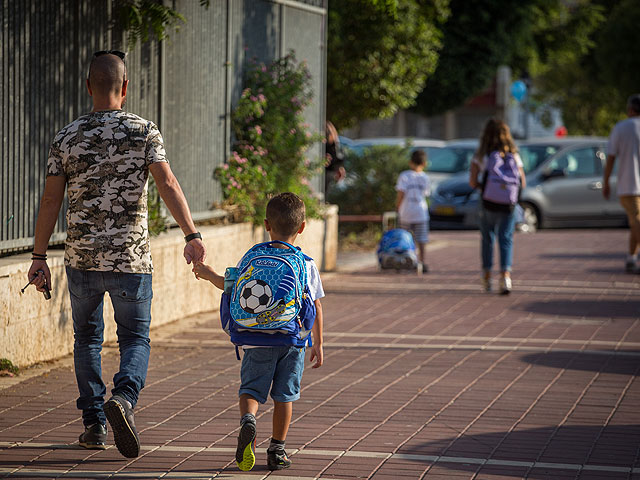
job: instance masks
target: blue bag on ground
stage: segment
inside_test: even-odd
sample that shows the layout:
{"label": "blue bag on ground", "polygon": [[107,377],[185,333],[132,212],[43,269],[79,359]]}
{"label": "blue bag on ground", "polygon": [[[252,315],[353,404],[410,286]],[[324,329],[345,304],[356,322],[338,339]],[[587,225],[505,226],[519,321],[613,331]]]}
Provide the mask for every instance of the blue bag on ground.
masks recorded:
{"label": "blue bag on ground", "polygon": [[[230,335],[232,343],[236,345],[269,346],[304,346],[311,341],[310,333],[316,316],[315,305],[311,297],[308,285],[306,263],[310,258],[303,254],[300,249],[284,242],[275,241],[262,243],[254,246],[242,257],[237,269],[237,276],[230,293],[223,293],[221,301],[220,312],[223,329]],[[283,245],[287,248],[273,247],[275,243]]]}
{"label": "blue bag on ground", "polygon": [[397,228],[385,232],[382,237],[377,250],[378,261],[381,268],[386,269],[413,269],[417,268],[417,260],[416,249],[412,234],[406,230]]}

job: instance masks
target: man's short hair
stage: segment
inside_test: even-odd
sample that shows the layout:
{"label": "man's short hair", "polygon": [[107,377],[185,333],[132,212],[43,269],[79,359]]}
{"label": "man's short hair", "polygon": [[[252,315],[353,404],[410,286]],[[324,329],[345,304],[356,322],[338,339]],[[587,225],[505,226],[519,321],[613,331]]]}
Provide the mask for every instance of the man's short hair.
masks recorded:
{"label": "man's short hair", "polygon": [[117,93],[121,90],[126,79],[126,66],[123,59],[114,54],[102,54],[104,55],[94,56],[90,64],[88,79],[90,85],[93,90],[101,94]]}
{"label": "man's short hair", "polygon": [[640,94],[634,94],[629,97],[627,103],[627,107],[632,110],[637,114],[640,114]]}
{"label": "man's short hair", "polygon": [[278,234],[289,237],[295,235],[301,227],[305,219],[305,204],[296,194],[289,192],[285,192],[277,195],[268,202],[266,209],[266,218],[272,230]]}
{"label": "man's short hair", "polygon": [[415,165],[418,166],[422,166],[426,165],[427,161],[427,156],[425,152],[422,150],[418,149],[414,151],[413,152],[410,158],[410,162]]}

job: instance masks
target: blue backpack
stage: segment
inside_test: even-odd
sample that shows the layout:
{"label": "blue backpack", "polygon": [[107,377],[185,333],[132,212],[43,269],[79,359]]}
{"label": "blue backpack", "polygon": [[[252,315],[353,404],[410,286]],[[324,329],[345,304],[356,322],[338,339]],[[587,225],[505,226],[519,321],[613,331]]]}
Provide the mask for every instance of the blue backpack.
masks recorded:
{"label": "blue backpack", "polygon": [[385,232],[382,237],[377,250],[377,254],[380,267],[384,269],[414,269],[417,265],[417,260],[415,244],[411,233],[404,229],[396,228]]}
{"label": "blue backpack", "polygon": [[[310,293],[307,276],[306,261],[312,259],[302,253],[300,249],[284,242],[274,241],[255,245],[242,258],[237,269],[237,277],[230,292],[222,295],[220,310],[222,327],[230,336],[231,341],[237,347],[242,345],[261,346],[300,346],[311,345],[311,331],[316,315],[316,309]],[[287,248],[273,247],[274,244],[281,244]]]}

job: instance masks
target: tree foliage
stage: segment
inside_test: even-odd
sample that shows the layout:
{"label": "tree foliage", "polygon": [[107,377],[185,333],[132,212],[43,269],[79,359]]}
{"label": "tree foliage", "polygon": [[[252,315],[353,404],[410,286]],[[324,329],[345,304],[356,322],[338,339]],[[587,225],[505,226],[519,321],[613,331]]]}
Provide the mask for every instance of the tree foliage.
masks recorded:
{"label": "tree foliage", "polygon": [[[181,24],[186,22],[186,18],[174,9],[165,5],[161,1],[153,0],[115,0],[115,16],[114,21],[126,32],[128,48],[132,49],[139,40],[142,44],[152,39],[161,41],[169,37],[169,32],[172,28],[177,32]],[[208,8],[211,0],[200,0],[200,6]]]}
{"label": "tree foliage", "polygon": [[398,0],[395,10],[388,8],[391,3],[378,0],[331,0],[329,5],[328,42],[327,116],[339,129],[350,126],[360,119],[389,117],[401,108],[406,108],[413,104],[416,96],[421,90],[428,75],[435,69],[441,44],[441,32],[438,25],[448,16],[447,0],[418,1],[414,0]]}
{"label": "tree foliage", "polygon": [[452,0],[450,4],[451,14],[444,27],[443,47],[435,72],[428,79],[423,90],[417,98],[416,110],[427,115],[439,114],[462,105],[465,101],[479,93],[490,84],[494,77],[497,67],[509,59],[514,49],[514,45],[524,43],[518,38],[528,34],[530,27],[528,21],[532,3],[518,0],[479,0],[472,2],[461,0]]}
{"label": "tree foliage", "polygon": [[640,47],[640,32],[637,27],[640,17],[640,9],[634,0],[600,1],[583,0],[570,7],[571,25],[583,36],[579,48],[571,44],[571,39],[560,38],[536,77],[537,97],[561,110],[566,127],[571,134],[607,135],[615,122],[624,116],[626,97],[640,90],[640,71],[635,64],[636,53]]}

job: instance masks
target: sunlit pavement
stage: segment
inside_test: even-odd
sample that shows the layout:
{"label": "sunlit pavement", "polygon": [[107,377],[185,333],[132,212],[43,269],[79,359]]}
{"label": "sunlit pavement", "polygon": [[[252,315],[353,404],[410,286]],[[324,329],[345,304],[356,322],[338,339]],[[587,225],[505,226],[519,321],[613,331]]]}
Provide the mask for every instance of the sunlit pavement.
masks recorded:
{"label": "sunlit pavement", "polygon": [[[271,473],[266,469],[266,450],[271,428],[271,400],[258,413],[258,461],[252,472],[240,472],[233,462],[238,424],[237,391],[240,368],[234,350],[220,329],[216,311],[153,331],[152,354],[147,383],[135,412],[143,446],[140,458],[120,457],[109,432],[110,449],[92,452],[74,445],[83,427],[75,403],[77,390],[70,358],[25,374],[22,382],[0,378],[0,460],[0,478],[163,478],[438,479],[640,479],[640,276],[623,273],[627,234],[626,229],[545,231],[516,235],[513,293],[508,296],[480,292],[478,232],[432,232],[427,275],[376,271],[373,253],[347,256],[340,272],[324,275],[325,366],[305,371],[302,399],[294,404],[294,419],[286,444],[293,463],[291,469]],[[117,367],[117,349],[112,345],[104,349],[104,379],[111,379]]]}

